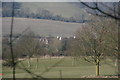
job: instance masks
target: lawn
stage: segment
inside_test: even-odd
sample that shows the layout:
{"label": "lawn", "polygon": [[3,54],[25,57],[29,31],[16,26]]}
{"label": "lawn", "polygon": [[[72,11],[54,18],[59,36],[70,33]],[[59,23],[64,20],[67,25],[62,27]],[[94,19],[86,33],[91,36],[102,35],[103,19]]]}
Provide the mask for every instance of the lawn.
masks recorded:
{"label": "lawn", "polygon": [[[38,69],[37,67],[36,69],[36,59],[32,59],[31,62],[32,66],[31,64],[31,69],[29,69],[31,72],[36,74],[45,78],[62,78],[60,77],[65,78],[79,78],[85,76],[95,75],[95,64],[90,63],[85,61],[81,59],[77,60],[75,60],[72,58],[54,58],[49,59],[39,59]],[[109,75],[107,76],[112,75],[116,75],[117,67],[114,66],[114,62],[111,60],[105,59],[107,60],[105,60],[101,62],[100,71],[100,75],[104,76]],[[19,78],[31,78],[31,75],[25,71],[25,70],[17,68],[20,66],[23,67],[23,64],[26,68],[27,66],[27,62],[26,60],[17,65],[16,72],[16,77]],[[3,75],[4,73],[3,77],[6,78],[11,78],[12,76],[12,69],[8,67],[4,67],[3,65]]]}

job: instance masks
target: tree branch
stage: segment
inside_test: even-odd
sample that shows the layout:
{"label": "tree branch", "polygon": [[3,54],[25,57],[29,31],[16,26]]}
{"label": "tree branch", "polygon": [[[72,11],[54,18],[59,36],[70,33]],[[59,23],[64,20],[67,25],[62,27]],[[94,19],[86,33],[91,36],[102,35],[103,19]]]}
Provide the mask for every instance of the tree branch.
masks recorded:
{"label": "tree branch", "polygon": [[[120,21],[120,18],[117,16],[115,16],[106,12],[102,10],[96,5],[96,7],[93,7],[83,2],[81,2],[82,4],[91,9],[96,10],[103,14],[112,18]],[[96,12],[97,16],[98,14]],[[99,15],[99,16],[103,16],[101,15]]]}
{"label": "tree branch", "polygon": [[11,22],[11,26],[10,30],[11,28],[10,33],[10,48],[12,61],[13,69],[13,73],[12,71],[13,76],[13,80],[15,80],[15,59],[13,49],[12,37],[13,35],[13,29],[14,17],[14,1],[12,4],[12,17]]}

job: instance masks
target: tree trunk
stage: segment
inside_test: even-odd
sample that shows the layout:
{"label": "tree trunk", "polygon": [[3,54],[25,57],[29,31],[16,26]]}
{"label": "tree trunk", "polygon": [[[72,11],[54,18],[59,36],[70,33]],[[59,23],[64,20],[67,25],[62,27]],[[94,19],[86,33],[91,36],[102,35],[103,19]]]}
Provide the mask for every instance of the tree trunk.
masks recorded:
{"label": "tree trunk", "polygon": [[38,68],[38,63],[39,61],[37,56],[37,61],[36,68]]}
{"label": "tree trunk", "polygon": [[115,67],[117,67],[118,60],[116,58],[115,61]]}
{"label": "tree trunk", "polygon": [[100,74],[100,67],[98,59],[97,58],[96,70],[96,76],[99,76]]}
{"label": "tree trunk", "polygon": [[32,67],[31,66],[30,61],[30,59],[29,56],[27,62],[28,60],[28,68]]}
{"label": "tree trunk", "polygon": [[72,61],[72,66],[75,66],[75,58],[73,58]]}
{"label": "tree trunk", "polygon": [[62,80],[62,70],[59,70],[60,74],[60,79]]}

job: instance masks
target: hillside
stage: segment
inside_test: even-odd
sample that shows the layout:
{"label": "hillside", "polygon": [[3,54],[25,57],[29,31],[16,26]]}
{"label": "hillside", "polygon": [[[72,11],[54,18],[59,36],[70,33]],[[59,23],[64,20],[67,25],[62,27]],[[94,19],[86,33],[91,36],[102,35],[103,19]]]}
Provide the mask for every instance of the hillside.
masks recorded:
{"label": "hillside", "polygon": [[[36,19],[20,18],[14,18],[14,25],[13,32],[14,34],[19,33],[20,33],[26,29],[28,27],[30,27],[32,31],[33,31],[37,34],[45,36],[51,35],[56,36],[67,36],[65,37],[70,36],[74,36],[74,32],[83,25],[79,23],[69,23],[57,21],[50,20]],[[11,18],[3,18],[3,22],[2,31],[3,35],[11,33],[10,32],[10,26]]]}
{"label": "hillside", "polygon": [[79,5],[74,4],[67,2],[31,2],[33,3],[29,2],[23,2],[22,4],[22,8],[28,8],[33,12],[35,12],[39,9],[45,9],[51,12],[55,15],[62,15],[64,17],[69,17],[67,18],[74,16],[79,16],[77,17],[84,15],[85,15],[85,17],[86,19],[88,15],[83,8],[80,8]]}

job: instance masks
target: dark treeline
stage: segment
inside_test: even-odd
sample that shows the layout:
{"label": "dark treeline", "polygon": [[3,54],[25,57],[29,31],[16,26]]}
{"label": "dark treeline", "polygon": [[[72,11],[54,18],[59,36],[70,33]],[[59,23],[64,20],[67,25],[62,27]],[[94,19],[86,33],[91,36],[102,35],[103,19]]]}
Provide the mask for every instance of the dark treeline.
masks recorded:
{"label": "dark treeline", "polygon": [[[42,56],[48,55],[53,56],[70,56],[70,55],[67,50],[69,50],[70,44],[74,39],[74,37],[68,37],[70,38],[66,37],[62,37],[58,36],[59,37],[48,36],[48,37],[36,35],[32,32],[30,32],[24,35],[20,36],[22,34],[14,34],[12,38],[13,40],[13,45],[15,46],[14,50],[15,49],[16,52],[17,50],[17,57],[20,57],[18,58],[23,57],[24,57],[25,54],[27,56],[26,52],[23,52],[25,51],[20,49],[25,48],[26,48],[26,46],[30,45],[32,46],[27,49],[32,49],[34,44],[36,46],[34,47],[35,49],[37,45],[37,49],[40,49],[39,54],[38,52],[39,56],[43,55]],[[10,54],[9,53],[8,51],[9,49],[9,44],[10,40],[9,39],[9,35],[5,35],[4,37],[3,35],[3,43],[2,41],[3,46],[3,50],[4,56],[3,54],[4,58],[3,56],[4,59],[6,55]],[[35,52],[34,51],[32,51],[31,54]],[[33,54],[35,55],[37,53]],[[22,52],[19,51],[21,50]],[[33,45],[32,43],[33,41]],[[18,55],[19,53],[19,56]]]}
{"label": "dark treeline", "polygon": [[[41,9],[39,8],[36,12],[32,12],[29,8],[23,8],[21,7],[22,3],[15,2],[14,9],[14,17],[27,18],[42,19],[56,20],[57,21],[70,22],[81,23],[88,22],[88,20],[85,20],[84,16],[83,14],[80,18],[79,16],[74,17],[66,18],[61,15],[55,15],[51,12],[45,9]],[[12,2],[3,2],[2,5],[2,10],[3,8],[2,13],[2,17],[11,17],[12,15]]]}
{"label": "dark treeline", "polygon": [[[17,36],[21,35],[19,34],[17,34],[13,35],[13,41],[14,39],[13,43],[14,57],[16,61],[21,58],[21,59],[24,58],[37,58],[35,57],[39,58],[45,56],[51,56],[49,57],[56,56],[71,56],[70,51],[70,46],[71,42],[75,39],[72,37],[69,38],[65,37],[58,37],[48,36],[50,37],[38,36],[36,35],[32,32],[27,32],[26,34],[18,38]],[[3,65],[6,66],[12,66],[12,62],[11,60],[9,43],[10,43],[9,37],[7,35],[3,37],[2,40],[2,45],[3,45],[2,49],[3,53],[2,58],[5,62],[3,62]],[[14,40],[15,39],[17,40]]]}

